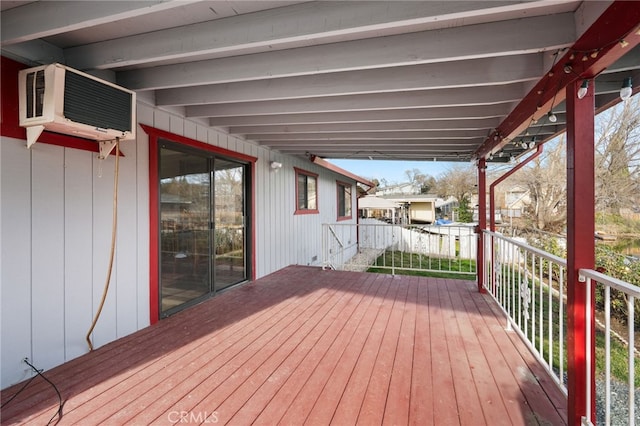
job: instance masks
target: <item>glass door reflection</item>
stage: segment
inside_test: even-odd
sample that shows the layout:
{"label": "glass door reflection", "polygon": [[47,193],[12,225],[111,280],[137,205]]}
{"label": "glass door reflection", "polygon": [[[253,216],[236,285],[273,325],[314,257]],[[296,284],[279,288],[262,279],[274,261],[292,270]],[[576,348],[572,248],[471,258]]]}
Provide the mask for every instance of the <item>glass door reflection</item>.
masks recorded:
{"label": "glass door reflection", "polygon": [[160,155],[160,288],[161,312],[166,315],[181,306],[197,300],[210,293],[211,289],[210,253],[211,187],[209,159],[202,156],[161,148]]}
{"label": "glass door reflection", "polygon": [[245,230],[245,187],[244,166],[233,161],[221,159],[215,159],[214,166],[214,228],[215,248],[214,265],[215,277],[214,281],[216,290],[222,289],[246,279]]}
{"label": "glass door reflection", "polygon": [[247,276],[246,179],[248,166],[230,159],[218,157],[211,153],[182,146],[168,142],[162,142],[159,153],[160,278],[159,289],[161,316],[167,316],[212,295],[217,291],[246,280]]}

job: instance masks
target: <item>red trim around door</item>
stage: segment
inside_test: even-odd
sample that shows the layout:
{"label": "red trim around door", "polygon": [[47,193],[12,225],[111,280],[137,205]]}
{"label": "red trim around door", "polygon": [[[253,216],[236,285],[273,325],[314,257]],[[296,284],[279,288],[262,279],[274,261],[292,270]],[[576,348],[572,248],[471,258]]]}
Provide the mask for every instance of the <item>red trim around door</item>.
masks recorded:
{"label": "red trim around door", "polygon": [[201,142],[182,136],[161,130],[144,124],[139,124],[149,136],[149,210],[150,217],[149,262],[150,271],[149,276],[150,325],[159,321],[160,314],[159,309],[159,238],[158,234],[159,226],[159,211],[158,206],[159,202],[158,183],[159,176],[158,165],[158,143],[160,138],[228,157],[250,163],[251,171],[251,181],[249,185],[251,189],[250,199],[251,223],[250,249],[251,277],[248,279],[255,280],[256,275],[255,224],[256,219],[255,198],[255,171],[258,158]]}

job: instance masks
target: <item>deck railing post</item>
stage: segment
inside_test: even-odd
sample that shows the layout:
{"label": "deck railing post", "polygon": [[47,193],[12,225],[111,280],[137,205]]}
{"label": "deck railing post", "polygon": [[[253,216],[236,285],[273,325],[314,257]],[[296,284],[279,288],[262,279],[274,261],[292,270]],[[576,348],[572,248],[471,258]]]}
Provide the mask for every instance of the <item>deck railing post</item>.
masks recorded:
{"label": "deck railing post", "polygon": [[486,161],[483,157],[478,160],[478,217],[477,240],[477,269],[476,267],[477,275],[478,292],[485,293],[484,283],[485,275],[484,271],[485,267],[484,248],[484,236],[483,232],[486,228],[486,213],[487,209],[486,202]]}
{"label": "deck railing post", "polygon": [[[589,415],[588,420],[595,424],[595,363],[587,363],[587,359],[595,359],[595,345],[586,346],[588,341],[595,342],[594,330],[595,326],[594,304],[587,305],[587,300],[594,300],[594,286],[589,287],[580,281],[579,272],[580,268],[593,269],[595,261],[595,243],[594,239],[595,225],[594,144],[594,90],[590,89],[582,99],[577,99],[577,91],[581,82],[575,81],[566,87],[567,123],[567,323],[568,425],[581,425],[583,416]],[[592,392],[585,392],[588,385]],[[588,329],[591,336],[587,338]],[[587,328],[587,320],[591,324]]]}

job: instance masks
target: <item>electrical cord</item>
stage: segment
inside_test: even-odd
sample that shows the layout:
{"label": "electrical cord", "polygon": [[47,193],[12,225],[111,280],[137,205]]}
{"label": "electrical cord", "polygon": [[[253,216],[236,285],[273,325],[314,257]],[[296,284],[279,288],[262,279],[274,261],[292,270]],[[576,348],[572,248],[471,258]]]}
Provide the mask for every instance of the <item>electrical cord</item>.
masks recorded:
{"label": "electrical cord", "polygon": [[39,377],[36,375],[30,378],[17,392],[1,405],[0,406],[0,410],[6,406],[10,403],[21,393],[27,388],[36,377]]}
{"label": "electrical cord", "polygon": [[10,398],[4,403],[0,407],[3,408],[11,402],[30,385],[32,381],[39,376],[52,386],[56,393],[59,401],[59,405],[57,410],[47,423],[49,426],[57,416],[58,418],[56,424],[62,419],[63,415],[63,410],[64,402],[62,398],[61,394],[56,385],[43,374],[43,370],[37,369],[34,365],[29,362],[28,358],[24,358],[23,362],[27,364],[36,374],[30,379]]}
{"label": "electrical cord", "polygon": [[90,352],[94,349],[91,340],[91,335],[101,314],[108,292],[113,266],[116,242],[117,226],[117,213],[118,199],[117,195],[118,191],[119,161],[120,154],[119,149],[119,139],[116,139],[115,150],[115,160],[114,183],[113,209],[112,230],[110,253],[107,275],[100,304],[92,322],[91,326],[86,335],[86,339]]}

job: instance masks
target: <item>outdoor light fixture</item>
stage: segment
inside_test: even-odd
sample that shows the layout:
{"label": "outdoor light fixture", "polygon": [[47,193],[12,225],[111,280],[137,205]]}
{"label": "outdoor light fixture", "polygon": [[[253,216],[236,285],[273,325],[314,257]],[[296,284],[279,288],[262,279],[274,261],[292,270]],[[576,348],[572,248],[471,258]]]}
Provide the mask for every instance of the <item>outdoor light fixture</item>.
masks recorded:
{"label": "outdoor light fixture", "polygon": [[276,162],[277,161],[272,161],[270,164],[271,168],[275,171],[278,171],[281,167],[282,169],[282,163]]}
{"label": "outdoor light fixture", "polygon": [[579,99],[583,99],[586,95],[588,92],[589,81],[586,78],[582,83],[580,87],[577,92],[577,98]]}
{"label": "outdoor light fixture", "polygon": [[535,146],[535,140],[531,140],[533,141],[530,141],[528,147],[530,148],[528,149],[533,149]]}
{"label": "outdoor light fixture", "polygon": [[632,93],[632,81],[631,77],[626,77],[623,82],[623,84],[620,90],[620,98],[625,101],[629,99],[631,97]]}
{"label": "outdoor light fixture", "polygon": [[558,122],[557,121],[557,116],[552,112],[554,111],[549,111],[548,115],[547,113],[548,120],[552,123]]}

